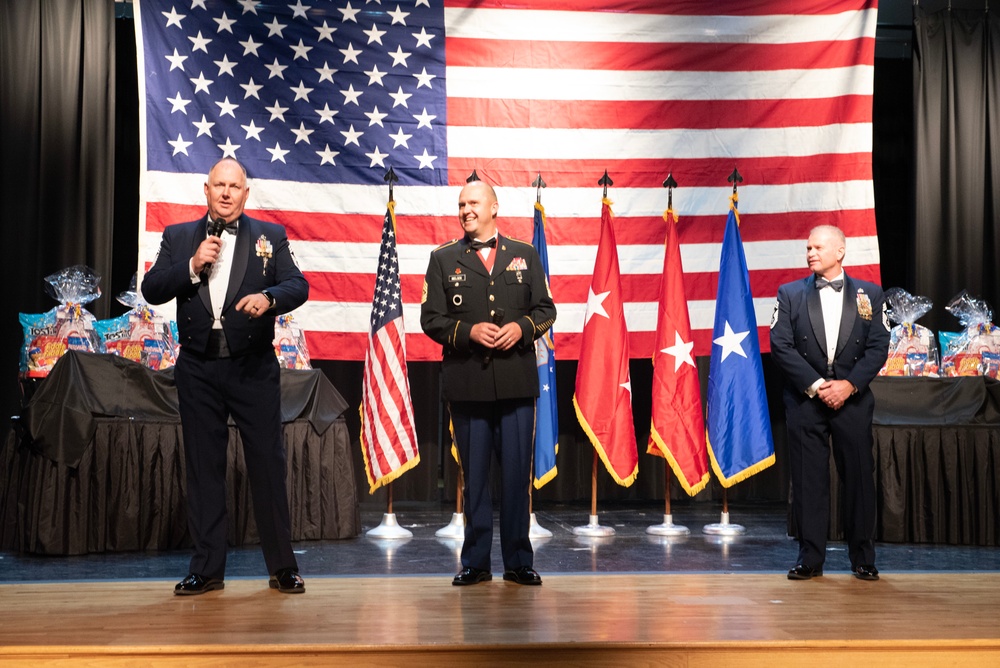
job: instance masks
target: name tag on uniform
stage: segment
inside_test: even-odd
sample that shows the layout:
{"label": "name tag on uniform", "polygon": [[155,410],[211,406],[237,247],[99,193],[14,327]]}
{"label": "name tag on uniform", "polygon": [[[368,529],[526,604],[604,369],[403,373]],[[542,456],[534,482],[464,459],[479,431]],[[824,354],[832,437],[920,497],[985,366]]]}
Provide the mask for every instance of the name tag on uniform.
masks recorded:
{"label": "name tag on uniform", "polygon": [[466,274],[456,274],[448,276],[448,280],[450,284],[465,282],[467,277]]}

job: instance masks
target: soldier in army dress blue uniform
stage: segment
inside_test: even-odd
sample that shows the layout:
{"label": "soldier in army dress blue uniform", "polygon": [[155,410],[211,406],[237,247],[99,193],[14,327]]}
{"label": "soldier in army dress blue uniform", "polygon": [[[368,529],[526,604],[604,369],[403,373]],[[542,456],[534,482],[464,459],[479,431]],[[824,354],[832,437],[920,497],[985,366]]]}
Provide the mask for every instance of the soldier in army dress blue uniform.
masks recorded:
{"label": "soldier in army dress blue uniform", "polygon": [[421,325],[426,334],[443,346],[442,375],[443,393],[449,404],[456,445],[464,475],[465,538],[461,557],[463,570],[454,577],[453,585],[472,585],[492,579],[490,556],[493,531],[493,513],[490,489],[490,470],[493,457],[497,457],[501,472],[500,534],[505,580],[526,585],[541,585],[541,578],[533,569],[533,553],[529,538],[529,503],[536,400],[538,389],[534,344],[552,325],[557,315],[539,256],[531,244],[499,235],[496,222],[498,202],[492,186],[477,180],[466,185],[459,195],[459,220],[465,235],[432,251],[422,294]]}

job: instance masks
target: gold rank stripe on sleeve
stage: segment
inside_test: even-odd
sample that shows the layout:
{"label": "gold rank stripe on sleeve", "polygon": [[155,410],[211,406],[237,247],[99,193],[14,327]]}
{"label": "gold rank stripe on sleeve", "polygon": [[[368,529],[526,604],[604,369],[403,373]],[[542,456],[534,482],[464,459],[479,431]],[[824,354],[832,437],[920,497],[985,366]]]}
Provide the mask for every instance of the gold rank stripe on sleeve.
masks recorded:
{"label": "gold rank stripe on sleeve", "polygon": [[461,321],[459,320],[455,322],[455,326],[451,335],[449,338],[449,344],[452,348],[456,347],[457,337],[457,332]]}
{"label": "gold rank stripe on sleeve", "polygon": [[[535,326],[532,320],[536,334],[540,335],[545,333],[554,323],[555,318],[551,318]],[[529,316],[529,321],[531,320]]]}

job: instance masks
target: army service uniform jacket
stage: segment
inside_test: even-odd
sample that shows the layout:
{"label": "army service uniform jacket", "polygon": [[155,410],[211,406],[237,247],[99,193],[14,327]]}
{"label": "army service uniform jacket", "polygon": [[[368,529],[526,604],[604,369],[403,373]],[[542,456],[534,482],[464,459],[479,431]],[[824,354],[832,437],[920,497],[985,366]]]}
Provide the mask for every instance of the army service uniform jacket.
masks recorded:
{"label": "army service uniform jacket", "polygon": [[[442,374],[443,392],[447,401],[488,401],[539,396],[534,344],[554,323],[556,312],[539,256],[531,244],[498,235],[492,274],[488,272],[484,263],[465,237],[449,242],[432,251],[424,282],[421,310],[421,326],[426,334],[443,346]],[[470,335],[473,325],[491,321],[501,308],[503,316],[499,326],[515,321],[521,329],[522,339],[508,351],[492,350],[471,341]],[[489,364],[484,363],[488,353],[491,357]]]}

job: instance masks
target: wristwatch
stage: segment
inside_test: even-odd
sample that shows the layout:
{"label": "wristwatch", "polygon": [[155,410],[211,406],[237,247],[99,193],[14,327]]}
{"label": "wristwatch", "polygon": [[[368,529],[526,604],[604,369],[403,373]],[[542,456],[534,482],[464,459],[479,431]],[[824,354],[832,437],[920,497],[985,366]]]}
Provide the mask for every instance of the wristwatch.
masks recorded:
{"label": "wristwatch", "polygon": [[266,290],[264,290],[260,293],[267,298],[268,302],[268,310],[269,310],[275,307],[276,301],[273,295],[272,295]]}

